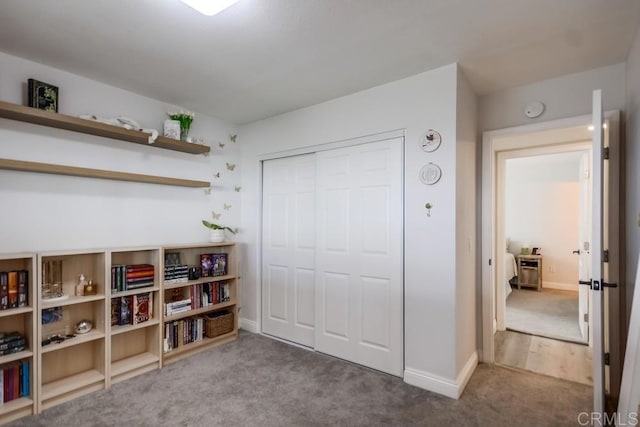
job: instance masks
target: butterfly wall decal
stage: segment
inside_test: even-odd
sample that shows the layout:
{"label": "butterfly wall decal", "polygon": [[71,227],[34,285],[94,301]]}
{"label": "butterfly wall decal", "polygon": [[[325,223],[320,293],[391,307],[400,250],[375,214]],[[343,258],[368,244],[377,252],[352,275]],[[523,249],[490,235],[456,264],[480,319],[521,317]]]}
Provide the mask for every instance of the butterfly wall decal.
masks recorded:
{"label": "butterfly wall decal", "polygon": [[216,172],[218,173],[213,174],[214,178],[220,178],[221,175],[220,172]]}
{"label": "butterfly wall decal", "polygon": [[224,210],[226,210],[227,211],[231,209],[232,205],[231,205],[224,203],[224,207],[223,205]]}
{"label": "butterfly wall decal", "polygon": [[225,147],[225,144],[221,142],[218,143],[218,144],[221,149]]}
{"label": "butterfly wall decal", "polygon": [[226,162],[226,166],[229,171],[233,171],[237,165],[233,164]]}
{"label": "butterfly wall decal", "polygon": [[242,187],[240,186],[236,186],[234,187],[235,191],[236,192],[240,192]]}
{"label": "butterfly wall decal", "polygon": [[210,212],[212,213],[212,218],[216,220],[219,220],[220,219],[222,214],[221,213],[217,213],[214,211]]}
{"label": "butterfly wall decal", "polygon": [[230,141],[234,143],[236,142],[237,134],[234,134],[230,135]]}
{"label": "butterfly wall decal", "polygon": [[206,195],[210,195],[212,190],[210,186],[209,188],[204,189],[205,196]]}

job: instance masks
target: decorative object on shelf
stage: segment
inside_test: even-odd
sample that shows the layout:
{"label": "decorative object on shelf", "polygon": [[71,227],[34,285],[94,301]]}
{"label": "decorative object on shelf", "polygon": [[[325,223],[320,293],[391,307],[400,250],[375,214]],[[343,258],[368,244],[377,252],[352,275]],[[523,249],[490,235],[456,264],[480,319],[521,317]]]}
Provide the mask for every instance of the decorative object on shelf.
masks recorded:
{"label": "decorative object on shelf", "polygon": [[439,166],[434,163],[429,163],[423,166],[420,171],[419,176],[423,184],[428,185],[432,185],[438,182],[441,178],[442,172]]}
{"label": "decorative object on shelf", "polygon": [[101,123],[123,128],[129,130],[134,130],[139,131],[150,134],[148,141],[149,144],[153,144],[158,136],[158,131],[155,129],[146,129],[142,128],[140,124],[133,119],[124,116],[120,116],[109,118],[101,117],[87,114],[79,115],[80,119],[95,121]]}
{"label": "decorative object on shelf", "polygon": [[50,260],[42,262],[42,279],[41,292],[42,298],[49,301],[58,300],[63,300],[68,298],[68,295],[65,295],[63,291],[62,280],[62,260]]}
{"label": "decorative object on shelf", "polygon": [[93,328],[93,324],[92,321],[88,320],[80,320],[75,326],[75,332],[79,334],[83,334],[88,332]]}
{"label": "decorative object on shelf", "polygon": [[532,253],[530,254],[535,255],[540,255],[540,250],[542,249],[538,247],[534,247],[533,249],[532,247]]}
{"label": "decorative object on shelf", "polygon": [[163,124],[163,135],[166,137],[178,140],[180,139],[180,122],[176,120],[166,119]]}
{"label": "decorative object on shelf", "polygon": [[521,253],[522,255],[526,255],[530,254],[529,244],[527,243],[523,243],[521,249]]}
{"label": "decorative object on shelf", "polygon": [[428,152],[432,152],[438,149],[441,143],[441,135],[436,131],[431,128],[420,137],[420,146],[423,151]]}
{"label": "decorative object on shelf", "polygon": [[181,263],[180,253],[178,252],[166,252],[165,255],[165,265],[180,265]]}
{"label": "decorative object on shelf", "polygon": [[84,295],[96,295],[97,293],[97,285],[91,280],[89,280],[87,284],[84,287]]}
{"label": "decorative object on shelf", "polygon": [[31,107],[47,111],[58,112],[58,87],[54,86],[50,84],[33,79],[28,79],[28,106]]}
{"label": "decorative object on shelf", "polygon": [[85,278],[84,274],[80,274],[78,282],[76,286],[75,293],[76,296],[84,296],[84,291],[87,284],[86,278]]}
{"label": "decorative object on shelf", "polygon": [[431,217],[431,210],[433,206],[430,202],[428,202],[425,205],[426,210],[427,208],[427,216],[430,217]]}
{"label": "decorative object on shelf", "polygon": [[223,226],[204,220],[202,220],[202,224],[206,227],[210,229],[210,236],[209,241],[213,243],[220,243],[224,241],[224,231],[226,230],[235,235],[237,231],[229,227]]}
{"label": "decorative object on shelf", "polygon": [[190,128],[195,116],[194,112],[184,111],[178,112],[168,112],[167,114],[170,119],[178,121],[180,124],[180,139],[187,142],[188,135]]}

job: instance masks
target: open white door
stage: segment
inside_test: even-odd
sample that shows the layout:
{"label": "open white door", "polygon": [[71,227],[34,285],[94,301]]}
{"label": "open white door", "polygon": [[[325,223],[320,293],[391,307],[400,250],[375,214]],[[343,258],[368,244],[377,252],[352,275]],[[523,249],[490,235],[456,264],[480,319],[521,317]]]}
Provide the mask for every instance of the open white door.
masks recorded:
{"label": "open white door", "polygon": [[605,187],[604,158],[604,142],[602,100],[601,90],[593,91],[592,134],[592,238],[591,255],[592,261],[591,274],[592,321],[593,335],[593,389],[594,399],[593,412],[604,414],[605,406],[604,329],[604,283],[605,274],[603,260],[605,234],[604,213],[604,191]]}
{"label": "open white door", "polygon": [[591,240],[592,222],[591,193],[592,189],[591,176],[591,153],[587,152],[582,155],[580,163],[580,194],[579,225],[579,239],[577,252],[579,257],[579,281],[578,320],[583,340],[592,345],[589,328],[590,321],[589,316],[589,289],[591,274]]}

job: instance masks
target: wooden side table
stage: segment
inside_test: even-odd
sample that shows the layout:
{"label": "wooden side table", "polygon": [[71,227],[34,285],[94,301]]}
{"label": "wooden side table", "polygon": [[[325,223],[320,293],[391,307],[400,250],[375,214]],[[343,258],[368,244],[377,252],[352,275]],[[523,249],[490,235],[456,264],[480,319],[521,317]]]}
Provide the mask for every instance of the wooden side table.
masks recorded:
{"label": "wooden side table", "polygon": [[518,270],[518,290],[522,287],[535,287],[538,291],[542,291],[542,282],[541,278],[542,268],[542,255],[516,255]]}

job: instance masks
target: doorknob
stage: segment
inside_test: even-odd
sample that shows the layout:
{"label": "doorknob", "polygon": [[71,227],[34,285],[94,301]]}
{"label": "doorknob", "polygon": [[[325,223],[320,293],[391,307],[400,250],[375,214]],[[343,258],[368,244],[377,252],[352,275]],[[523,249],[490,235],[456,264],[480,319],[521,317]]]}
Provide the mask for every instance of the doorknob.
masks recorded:
{"label": "doorknob", "polygon": [[576,250],[572,251],[572,254],[577,254],[579,255],[581,253],[579,248],[578,250]]}

